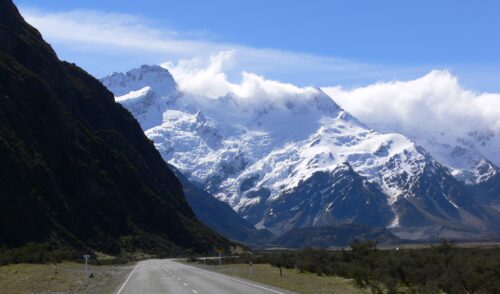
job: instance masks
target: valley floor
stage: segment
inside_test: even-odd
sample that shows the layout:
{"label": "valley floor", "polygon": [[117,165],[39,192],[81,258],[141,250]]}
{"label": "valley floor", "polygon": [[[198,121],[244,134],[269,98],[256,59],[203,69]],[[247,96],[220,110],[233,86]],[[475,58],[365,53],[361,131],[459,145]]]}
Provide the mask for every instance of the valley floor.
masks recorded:
{"label": "valley floor", "polygon": [[116,294],[136,294],[140,293],[151,294],[169,293],[176,294],[232,294],[236,293],[247,294],[294,294],[295,292],[242,278],[237,277],[233,277],[224,273],[220,273],[189,265],[170,259],[147,259],[139,262],[130,273],[116,292]]}
{"label": "valley floor", "polygon": [[[273,267],[267,264],[253,264],[253,274],[250,273],[250,268],[248,264],[231,264],[219,266],[213,266],[197,264],[196,266],[205,269],[228,275],[234,276],[261,283],[300,293],[309,294],[325,294],[340,293],[344,294],[371,293],[367,290],[354,287],[352,281],[344,278],[328,276],[320,276],[316,274],[308,273],[301,273],[297,270],[293,269],[282,269],[283,277],[280,277],[279,268]],[[192,266],[194,263],[190,263]]]}
{"label": "valley floor", "polygon": [[89,294],[106,293],[113,293],[122,282],[133,267],[131,266],[97,266],[89,265],[89,276],[86,275],[82,264],[66,262],[57,264],[19,264],[0,266],[0,292],[12,294],[23,293],[85,293]]}
{"label": "valley floor", "polygon": [[[123,285],[134,266],[97,266],[89,265],[89,273],[93,274],[88,279],[84,269],[84,265],[78,263],[67,262],[58,264],[15,264],[0,267],[0,292],[15,294],[28,293],[84,293],[88,294],[107,293],[115,293]],[[229,276],[233,276],[261,284],[268,285],[298,293],[348,293],[369,293],[364,290],[355,288],[350,280],[344,278],[320,276],[308,273],[300,273],[296,270],[283,269],[284,278],[280,278],[279,269],[266,264],[257,264],[253,266],[253,274],[250,274],[248,264],[235,264],[219,266],[207,266],[198,264],[196,267]],[[129,281],[121,292],[126,293],[128,287],[133,284]],[[200,293],[209,293],[206,288],[196,291]],[[171,264],[186,267],[179,263],[170,261]]]}

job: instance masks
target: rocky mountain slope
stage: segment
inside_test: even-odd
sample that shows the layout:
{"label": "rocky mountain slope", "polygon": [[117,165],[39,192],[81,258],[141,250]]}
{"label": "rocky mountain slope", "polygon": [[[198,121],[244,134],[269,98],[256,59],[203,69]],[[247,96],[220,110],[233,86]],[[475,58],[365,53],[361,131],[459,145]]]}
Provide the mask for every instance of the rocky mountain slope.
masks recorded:
{"label": "rocky mountain slope", "polygon": [[228,239],[234,240],[252,246],[258,246],[267,245],[274,237],[272,233],[266,230],[258,230],[234,211],[228,204],[215,198],[211,195],[194,185],[179,171],[174,167],[171,168],[177,176],[182,184],[184,193],[188,203],[193,210],[196,216],[201,222]]}
{"label": "rocky mountain slope", "polygon": [[307,246],[324,248],[335,247],[347,247],[355,241],[368,240],[376,241],[379,244],[401,244],[405,242],[397,237],[388,230],[383,228],[374,228],[366,225],[352,224],[342,224],[344,225],[326,226],[303,227],[291,229],[272,241],[278,246],[284,246],[290,248],[302,248]]}
{"label": "rocky mountain slope", "polygon": [[446,70],[433,70],[424,76],[413,80],[381,82],[366,86],[343,90],[340,86],[323,88],[327,93],[359,119],[368,124],[372,128],[380,132],[393,132],[403,134],[425,148],[437,160],[448,168],[454,177],[469,184],[475,184],[480,183],[495,175],[497,168],[500,164],[500,130],[498,122],[499,95],[495,93],[483,93],[463,88],[459,79]]}
{"label": "rocky mountain slope", "polygon": [[39,32],[25,22],[11,0],[0,0],[0,250],[13,250],[27,246],[34,252],[32,257],[25,254],[20,258],[35,258],[30,260],[49,258],[50,252],[61,250],[66,258],[81,252],[102,252],[115,255],[138,251],[161,255],[174,255],[188,249],[199,252],[209,252],[216,246],[226,246],[230,243],[200,223],[186,202],[179,181],[144,134],[136,120],[119,104],[114,101],[114,97],[101,83],[73,64],[60,61],[50,46],[44,42]]}
{"label": "rocky mountain slope", "polygon": [[[419,238],[432,237],[424,234],[429,228],[444,227],[453,230],[468,230],[485,233],[498,228],[499,213],[473,200],[474,195],[466,184],[452,174],[452,170],[436,161],[431,154],[411,140],[400,134],[376,132],[339,107],[333,99],[317,88],[301,88],[285,85],[273,92],[260,91],[257,97],[250,98],[232,93],[216,98],[179,92],[169,71],[157,66],[145,66],[122,74],[115,74],[100,80],[116,95],[116,99],[137,117],[147,136],[152,140],[164,159],[179,169],[189,179],[217,198],[226,202],[249,222],[259,228],[265,228],[280,234],[292,228],[356,223],[395,229],[402,234],[406,229],[406,239],[413,235]],[[169,85],[168,89],[154,87],[156,83]]]}

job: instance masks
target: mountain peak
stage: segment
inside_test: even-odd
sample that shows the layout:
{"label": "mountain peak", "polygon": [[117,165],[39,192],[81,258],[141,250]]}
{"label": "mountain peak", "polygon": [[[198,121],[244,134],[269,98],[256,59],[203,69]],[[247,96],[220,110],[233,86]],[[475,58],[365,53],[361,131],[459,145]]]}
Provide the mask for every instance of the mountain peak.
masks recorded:
{"label": "mountain peak", "polygon": [[[427,185],[427,178],[420,176],[424,173],[447,175],[441,166],[428,164],[435,162],[432,156],[410,139],[398,133],[379,133],[368,127],[338,105],[333,99],[318,88],[276,85],[263,87],[259,77],[250,77],[251,85],[248,89],[230,92],[224,96],[215,97],[187,92],[156,115],[162,120],[150,129],[144,127],[145,117],[128,104],[122,103],[138,118],[150,139],[154,141],[164,159],[176,167],[220,200],[226,201],[239,213],[258,228],[269,226],[279,213],[278,207],[300,211],[310,210],[311,215],[305,215],[303,221],[322,215],[325,225],[330,219],[341,222],[360,217],[367,223],[381,225],[397,224],[399,214],[402,222],[409,218],[398,211],[398,199],[409,197],[406,193],[412,183]],[[365,216],[356,216],[348,211],[354,207],[366,211]],[[322,204],[313,211],[305,207],[314,203],[312,195]],[[295,195],[296,205],[292,206],[279,204],[289,201],[291,193]],[[271,225],[275,228],[286,229],[286,225]],[[333,186],[323,185],[327,178]],[[331,211],[343,214],[331,216]],[[371,210],[377,212],[366,218]],[[441,173],[430,170],[432,166]],[[342,185],[335,184],[341,179]],[[323,199],[331,199],[327,204]],[[316,225],[322,222],[311,221]]]}
{"label": "mountain peak", "polygon": [[204,115],[201,111],[198,111],[195,116],[196,123],[203,123],[207,121],[206,117]]}
{"label": "mountain peak", "polygon": [[322,90],[319,88],[315,88],[318,92],[318,94],[314,96],[314,100],[316,104],[318,110],[322,110],[328,113],[335,114],[343,110],[333,99]]}
{"label": "mountain peak", "polygon": [[160,96],[169,96],[177,92],[177,85],[173,77],[169,71],[161,66],[153,65],[143,65],[138,68],[130,70],[125,73],[114,73],[101,79],[101,81],[109,90],[113,92],[115,96],[121,96],[129,93],[133,91],[137,91],[147,86],[148,86]]}

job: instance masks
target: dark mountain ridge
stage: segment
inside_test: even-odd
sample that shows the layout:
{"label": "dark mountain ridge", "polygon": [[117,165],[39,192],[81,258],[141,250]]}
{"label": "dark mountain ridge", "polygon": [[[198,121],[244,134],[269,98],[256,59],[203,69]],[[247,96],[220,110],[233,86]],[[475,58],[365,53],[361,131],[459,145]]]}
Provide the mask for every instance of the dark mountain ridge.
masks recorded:
{"label": "dark mountain ridge", "polygon": [[494,176],[485,181],[475,185],[469,185],[468,187],[471,193],[471,194],[475,195],[475,199],[479,202],[484,204],[500,212],[500,170],[498,167]]}
{"label": "dark mountain ridge", "polygon": [[371,183],[355,172],[348,163],[344,163],[331,172],[318,172],[276,201],[268,208],[274,212],[264,219],[264,225],[271,230],[282,231],[287,231],[293,228],[317,226],[325,226],[335,224],[363,224],[375,227],[383,227],[388,225],[394,216],[383,195],[377,185]]}
{"label": "dark mountain ridge", "polygon": [[445,167],[436,162],[429,161],[421,173],[403,184],[404,195],[397,200],[394,205],[400,213],[398,219],[400,226],[394,230],[397,236],[412,239],[441,238],[471,238],[475,236],[479,239],[489,235],[497,235],[498,225],[500,221],[500,214],[485,203],[478,200],[476,195],[481,195],[480,191],[473,191],[463,183],[454,178]]}
{"label": "dark mountain ridge", "polygon": [[291,248],[299,248],[307,246],[312,247],[326,248],[333,247],[344,247],[349,245],[356,240],[361,241],[371,240],[383,245],[396,244],[403,244],[405,240],[400,239],[385,228],[376,228],[361,224],[342,224],[340,225],[293,228],[272,241],[277,246],[283,246]]}
{"label": "dark mountain ridge", "polygon": [[197,252],[207,252],[218,246],[228,246],[229,242],[198,222],[184,198],[181,185],[130,113],[114,101],[113,95],[97,80],[73,64],[60,61],[50,46],[44,42],[39,32],[25,22],[11,0],[0,0],[0,248],[11,250],[32,243],[45,245],[49,248],[65,248],[73,252],[84,250],[100,251],[110,254],[118,254],[128,251],[141,251],[164,255],[173,255],[188,249]]}
{"label": "dark mountain ridge", "polygon": [[194,185],[179,171],[174,167],[169,165],[181,182],[186,199],[188,203],[193,210],[196,216],[201,222],[228,239],[237,241],[250,246],[260,246],[267,245],[275,237],[270,231],[263,229],[259,230],[257,229],[233,210],[230,205],[225,202],[219,200]]}

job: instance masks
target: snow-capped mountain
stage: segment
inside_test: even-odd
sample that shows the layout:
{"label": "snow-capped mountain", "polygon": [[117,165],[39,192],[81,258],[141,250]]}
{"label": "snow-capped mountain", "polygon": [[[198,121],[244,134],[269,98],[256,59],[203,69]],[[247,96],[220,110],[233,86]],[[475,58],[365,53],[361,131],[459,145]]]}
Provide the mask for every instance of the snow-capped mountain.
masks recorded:
{"label": "snow-capped mountain", "polygon": [[343,90],[340,86],[323,88],[327,93],[342,106],[375,130],[382,132],[394,132],[402,134],[421,145],[437,160],[448,167],[454,176],[458,179],[469,184],[476,184],[484,182],[495,176],[500,164],[500,96],[496,93],[481,93],[462,88],[459,79],[446,70],[433,70],[424,76],[413,80],[380,82],[366,86]]}
{"label": "snow-capped mountain", "polygon": [[486,181],[496,175],[498,169],[496,165],[492,160],[497,158],[493,155],[493,150],[485,150],[488,149],[494,149],[496,139],[493,133],[476,131],[467,133],[467,135],[458,137],[448,136],[443,133],[436,134],[431,131],[424,134],[410,134],[411,138],[423,146],[438,160],[449,168],[454,177],[468,184],[478,184]]}
{"label": "snow-capped mountain", "polygon": [[162,117],[167,105],[172,104],[179,95],[176,84],[171,74],[167,71],[160,67],[154,66],[144,65],[139,68],[131,70],[126,73],[115,73],[100,81],[111,90],[116,97],[116,101],[120,103],[128,109],[134,115],[141,125],[141,127],[145,130],[158,125],[162,123]]}
{"label": "snow-capped mountain", "polygon": [[[281,233],[291,228],[344,223],[360,223],[376,226],[397,228],[441,225],[459,228],[489,229],[492,219],[498,220],[496,214],[476,203],[472,203],[465,185],[460,182],[428,152],[411,140],[400,134],[376,132],[339,107],[332,98],[319,89],[310,87],[304,88],[289,86],[287,91],[269,93],[262,91],[256,100],[241,95],[231,94],[216,98],[182,93],[177,89],[175,81],[167,70],[157,66],[145,66],[123,74],[114,74],[101,80],[116,95],[116,100],[128,109],[138,120],[165,160],[176,167],[192,181],[219,199],[228,203],[241,215],[258,228],[266,228],[276,233]],[[493,173],[485,166],[486,174]]]}

